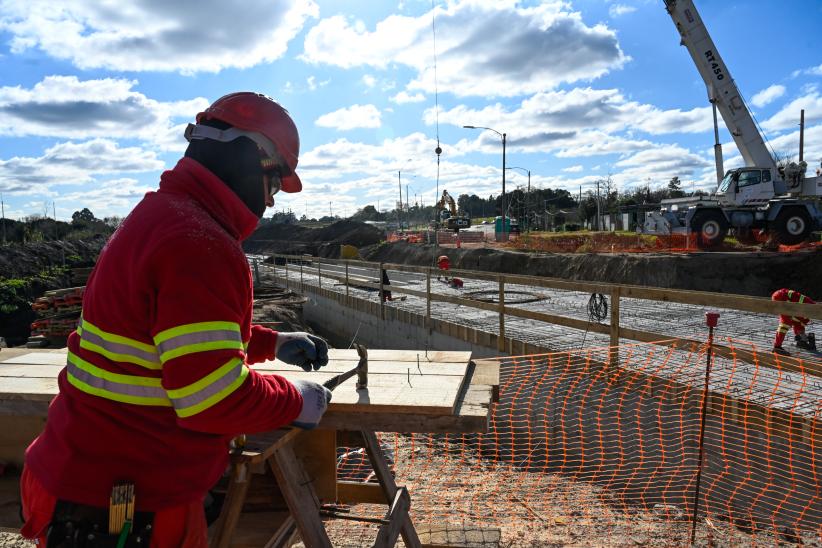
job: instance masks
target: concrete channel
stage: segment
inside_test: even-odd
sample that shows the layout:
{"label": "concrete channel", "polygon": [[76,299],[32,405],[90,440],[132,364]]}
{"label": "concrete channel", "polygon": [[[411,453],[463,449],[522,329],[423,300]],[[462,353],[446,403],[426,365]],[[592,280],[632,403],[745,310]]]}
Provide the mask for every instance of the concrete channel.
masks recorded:
{"label": "concrete channel", "polygon": [[[688,508],[696,468],[698,428],[705,368],[704,348],[671,349],[620,338],[620,368],[636,368],[640,379],[649,379],[642,369],[657,348],[661,362],[649,381],[625,381],[619,390],[595,369],[583,367],[552,369],[546,356],[501,362],[501,400],[495,409],[495,441],[482,447],[503,459],[541,471],[569,472],[580,478],[601,481],[601,470],[613,470],[608,486],[645,505],[662,502]],[[707,498],[749,515],[753,504],[759,516],[812,529],[822,521],[822,482],[818,474],[822,378],[806,373],[780,370],[719,356],[713,359],[706,427],[704,480],[710,487]],[[380,305],[378,268],[322,263],[307,259],[296,263],[274,265],[256,262],[254,269],[274,275],[278,282],[308,297],[303,312],[307,323],[342,346],[356,341],[375,347],[426,350],[472,350],[475,357],[487,357],[558,352],[577,357],[579,363],[608,359],[609,335],[512,316],[503,319],[508,353],[499,351],[500,320],[497,312],[407,295],[399,301],[403,288],[425,293],[429,282],[424,274],[387,270],[394,299]],[[678,338],[706,340],[705,311],[720,312],[716,341],[748,348],[769,348],[777,321],[775,316],[732,309],[628,298],[619,299],[619,323]],[[607,325],[608,315],[590,307],[591,293],[523,285],[505,284],[505,305]],[[461,290],[433,278],[430,293],[472,298],[493,304],[499,299],[497,283],[465,278]],[[764,414],[761,425],[753,424],[753,408]],[[670,390],[665,380],[688,390]],[[331,278],[348,277],[349,285]]]}

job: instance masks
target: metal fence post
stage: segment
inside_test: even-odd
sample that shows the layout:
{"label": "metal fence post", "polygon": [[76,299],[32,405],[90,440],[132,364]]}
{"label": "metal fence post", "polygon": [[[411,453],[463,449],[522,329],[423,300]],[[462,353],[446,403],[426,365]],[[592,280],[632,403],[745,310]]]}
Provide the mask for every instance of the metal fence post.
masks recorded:
{"label": "metal fence post", "polygon": [[300,267],[300,293],[304,293],[303,271],[303,265],[304,261],[302,258],[299,263]]}
{"label": "metal fence post", "polygon": [[[255,281],[255,285],[258,286],[260,285],[260,278],[257,258],[254,258],[253,261],[254,277]],[[275,269],[274,271],[275,275],[275,279],[276,277],[276,260],[275,263]]]}
{"label": "metal fence post", "polygon": [[431,312],[431,267],[428,267],[426,271],[426,323],[428,330],[432,329]]}
{"label": "metal fence post", "polygon": [[321,261],[320,257],[318,255],[317,260],[317,265],[318,285],[318,289],[321,289]]}
{"label": "metal fence post", "polygon": [[349,262],[347,259],[345,262],[345,284],[346,298],[350,297],[349,296]]}
{"label": "metal fence post", "polygon": [[619,351],[620,326],[619,322],[620,312],[620,288],[617,286],[611,289],[610,339],[609,367],[615,370],[618,366],[620,358]]}
{"label": "metal fence post", "polygon": [[498,351],[505,352],[505,321],[504,317],[505,301],[505,284],[503,276],[498,276],[499,292],[499,326]]}
{"label": "metal fence post", "polygon": [[698,466],[697,470],[695,491],[693,504],[694,508],[692,519],[691,545],[694,546],[698,514],[701,476],[704,465],[704,439],[706,419],[708,408],[708,400],[710,396],[709,387],[711,369],[712,365],[713,344],[714,330],[718,323],[719,313],[707,312],[705,315],[709,333],[706,352],[706,362],[705,379],[701,411],[701,418],[700,422]]}
{"label": "metal fence post", "polygon": [[285,264],[285,288],[288,289],[289,287],[289,278],[288,261],[288,257],[284,258]]}
{"label": "metal fence post", "polygon": [[385,309],[384,311],[385,303],[385,299],[383,279],[382,272],[383,274],[383,264],[381,261],[379,264],[378,278],[379,276],[379,288],[380,310],[380,316],[381,320],[385,320]]}

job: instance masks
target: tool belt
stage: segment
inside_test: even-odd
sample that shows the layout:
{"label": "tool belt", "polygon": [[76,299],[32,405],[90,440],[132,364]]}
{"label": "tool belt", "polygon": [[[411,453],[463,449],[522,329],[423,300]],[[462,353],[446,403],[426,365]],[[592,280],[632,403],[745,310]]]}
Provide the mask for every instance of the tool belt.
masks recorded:
{"label": "tool belt", "polygon": [[[47,548],[117,548],[121,535],[108,533],[109,509],[83,505],[58,499],[47,534]],[[121,546],[131,548],[147,548],[150,543],[154,516],[154,512],[135,512],[130,532]]]}

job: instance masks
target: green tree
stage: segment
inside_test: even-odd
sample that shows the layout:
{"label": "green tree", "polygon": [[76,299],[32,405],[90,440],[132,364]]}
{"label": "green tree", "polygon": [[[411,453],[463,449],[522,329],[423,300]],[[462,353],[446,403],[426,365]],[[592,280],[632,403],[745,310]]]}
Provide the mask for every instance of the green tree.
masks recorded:
{"label": "green tree", "polygon": [[72,215],[72,224],[84,224],[93,222],[97,220],[92,212],[88,208],[84,208],[79,211],[75,211]]}
{"label": "green tree", "polygon": [[668,198],[680,198],[685,196],[685,192],[681,188],[681,182],[678,176],[674,176],[668,183],[667,188],[667,192]]}

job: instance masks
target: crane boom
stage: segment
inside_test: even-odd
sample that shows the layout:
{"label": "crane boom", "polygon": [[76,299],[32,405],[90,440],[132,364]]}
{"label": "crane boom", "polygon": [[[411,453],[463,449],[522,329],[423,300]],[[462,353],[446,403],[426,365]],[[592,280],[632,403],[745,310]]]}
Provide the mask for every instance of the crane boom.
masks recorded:
{"label": "crane boom", "polygon": [[776,165],[736,85],[719,53],[692,0],[664,0],[668,11],[680,34],[682,42],[686,47],[707,87],[710,100],[716,105],[747,166],[776,169]]}

